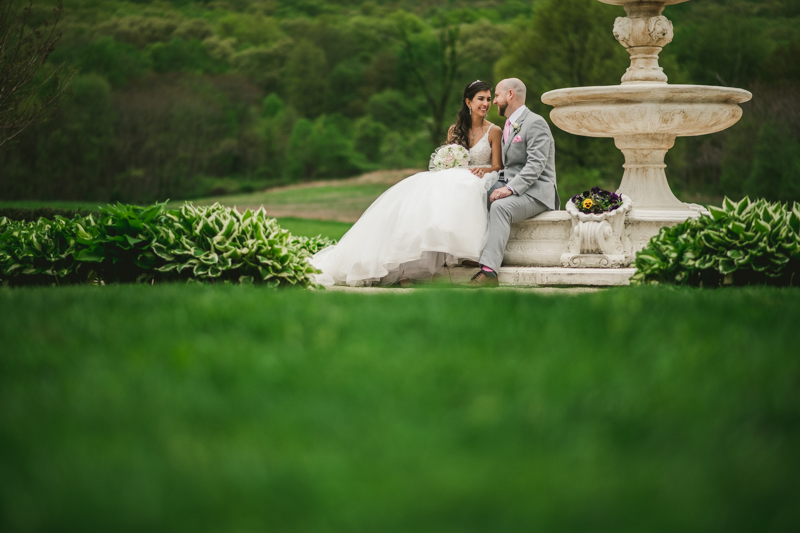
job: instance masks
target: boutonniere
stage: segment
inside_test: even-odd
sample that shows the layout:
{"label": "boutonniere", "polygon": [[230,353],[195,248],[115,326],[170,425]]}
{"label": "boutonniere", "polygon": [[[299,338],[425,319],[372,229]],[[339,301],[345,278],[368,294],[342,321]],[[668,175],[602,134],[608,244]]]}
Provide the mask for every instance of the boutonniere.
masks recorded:
{"label": "boutonniere", "polygon": [[512,126],[514,134],[520,133],[519,132],[521,128],[520,124],[516,122],[512,123]]}

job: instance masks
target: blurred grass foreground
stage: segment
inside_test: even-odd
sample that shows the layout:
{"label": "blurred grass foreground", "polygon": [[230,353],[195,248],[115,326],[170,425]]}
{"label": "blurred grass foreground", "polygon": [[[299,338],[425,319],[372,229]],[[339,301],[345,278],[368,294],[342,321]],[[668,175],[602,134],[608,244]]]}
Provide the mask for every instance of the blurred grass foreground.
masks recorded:
{"label": "blurred grass foreground", "polygon": [[202,286],[170,286],[0,290],[0,531],[234,531],[319,532],[720,531],[790,531],[800,520],[800,366],[796,346],[800,290],[755,289],[706,291],[635,288],[568,296],[550,296],[520,291],[468,292],[459,290],[364,294]]}

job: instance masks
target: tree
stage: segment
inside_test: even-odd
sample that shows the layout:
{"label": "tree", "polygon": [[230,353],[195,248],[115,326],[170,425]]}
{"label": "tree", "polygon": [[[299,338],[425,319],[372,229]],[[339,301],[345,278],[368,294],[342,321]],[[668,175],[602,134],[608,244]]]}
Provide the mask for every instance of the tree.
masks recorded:
{"label": "tree", "polygon": [[315,117],[323,112],[328,88],[328,64],[324,51],[308,40],[301,40],[290,52],[285,70],[284,80],[287,100],[302,115],[308,117]]}
{"label": "tree", "polygon": [[[533,20],[520,21],[506,44],[506,54],[495,64],[496,79],[516,77],[521,79],[528,87],[527,106],[549,120],[549,108],[541,102],[542,93],[561,88],[601,85],[617,85],[629,64],[629,57],[625,50],[614,38],[611,30],[615,17],[623,13],[593,0],[544,0],[534,6]],[[559,189],[567,196],[599,182],[611,187],[619,177],[622,156],[610,139],[597,139],[569,134],[558,128],[551,127],[556,143],[560,170],[567,170],[559,175]]]}
{"label": "tree", "polygon": [[64,97],[73,71],[62,66],[44,68],[48,58],[61,36],[55,30],[63,9],[62,0],[58,0],[54,9],[52,23],[44,22],[41,27],[29,28],[28,23],[32,8],[32,0],[28,0],[28,5],[20,10],[15,8],[15,0],[0,0],[0,146],[13,139],[28,126],[48,118]]}
{"label": "tree", "polygon": [[456,82],[460,71],[460,56],[459,27],[450,23],[449,19],[442,14],[437,17],[438,28],[432,28],[416,17],[402,12],[397,15],[397,35],[408,71],[415,83],[414,88],[421,92],[429,109],[431,121],[429,128],[432,143],[438,146],[445,138],[445,117],[451,111],[450,107]]}

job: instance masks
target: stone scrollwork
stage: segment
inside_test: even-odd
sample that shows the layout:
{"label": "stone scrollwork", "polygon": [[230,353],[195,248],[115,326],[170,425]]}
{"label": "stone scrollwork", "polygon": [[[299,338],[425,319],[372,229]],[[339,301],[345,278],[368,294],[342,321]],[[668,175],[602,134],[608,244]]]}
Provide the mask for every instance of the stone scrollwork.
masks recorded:
{"label": "stone scrollwork", "polygon": [[666,16],[661,15],[647,18],[638,18],[620,17],[616,19],[613,30],[614,37],[626,48],[641,47],[663,47],[670,43],[674,36],[674,32],[672,23]]}
{"label": "stone scrollwork", "polygon": [[633,29],[633,20],[627,17],[618,17],[615,21],[613,32],[614,37],[624,46],[627,48],[631,46],[630,41]]}
{"label": "stone scrollwork", "polygon": [[649,46],[657,46],[662,47],[667,45],[673,40],[674,34],[673,25],[670,20],[663,16],[659,16],[648,19],[648,29],[650,43]]}
{"label": "stone scrollwork", "polygon": [[567,202],[567,211],[570,215],[572,222],[572,232],[568,246],[568,251],[561,256],[562,267],[588,268],[617,268],[626,267],[630,262],[632,251],[631,243],[625,232],[625,216],[632,206],[632,202],[628,196],[622,195],[623,202],[621,207],[614,211],[598,214],[589,214],[581,213],[571,201]]}

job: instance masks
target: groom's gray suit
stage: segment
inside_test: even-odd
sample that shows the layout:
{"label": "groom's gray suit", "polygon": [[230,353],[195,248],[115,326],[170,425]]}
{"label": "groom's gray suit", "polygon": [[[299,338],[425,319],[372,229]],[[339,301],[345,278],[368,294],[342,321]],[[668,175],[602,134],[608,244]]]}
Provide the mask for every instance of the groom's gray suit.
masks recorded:
{"label": "groom's gray suit", "polygon": [[561,209],[556,184],[555,157],[555,144],[549,127],[545,119],[526,108],[516,122],[518,130],[512,128],[502,148],[504,169],[500,174],[499,180],[489,192],[508,185],[514,192],[511,196],[497,200],[489,205],[489,223],[487,243],[481,256],[480,263],[496,271],[501,267],[504,252],[510,233],[510,224],[533,217],[545,211]]}

